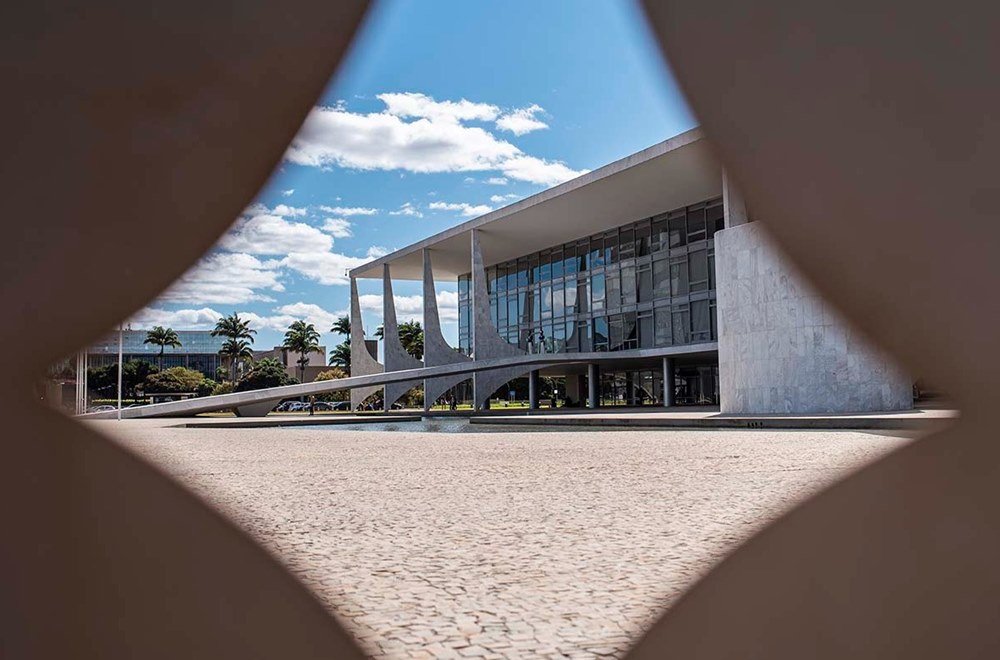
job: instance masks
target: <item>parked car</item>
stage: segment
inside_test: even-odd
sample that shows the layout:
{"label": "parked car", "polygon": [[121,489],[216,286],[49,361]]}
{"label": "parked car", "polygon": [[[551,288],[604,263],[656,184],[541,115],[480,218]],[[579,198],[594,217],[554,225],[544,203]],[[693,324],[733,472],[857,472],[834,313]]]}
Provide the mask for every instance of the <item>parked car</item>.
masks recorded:
{"label": "parked car", "polygon": [[332,410],[341,411],[350,411],[350,401],[340,401],[338,402],[331,402]]}
{"label": "parked car", "polygon": [[94,406],[90,407],[87,412],[90,413],[109,412],[117,410],[117,407],[113,405],[108,405],[103,405]]}

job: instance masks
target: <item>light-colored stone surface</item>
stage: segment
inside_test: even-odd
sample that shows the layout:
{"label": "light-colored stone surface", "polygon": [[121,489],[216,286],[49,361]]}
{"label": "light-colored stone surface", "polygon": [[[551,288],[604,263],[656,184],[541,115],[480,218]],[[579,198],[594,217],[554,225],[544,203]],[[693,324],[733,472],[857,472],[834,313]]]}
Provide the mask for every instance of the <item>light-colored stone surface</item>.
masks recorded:
{"label": "light-colored stone surface", "polygon": [[827,413],[904,410],[912,407],[912,382],[885,356],[845,323],[829,304],[810,288],[778,252],[760,223],[754,222],[725,229],[715,234],[721,409],[723,413]]}
{"label": "light-colored stone surface", "polygon": [[847,432],[520,432],[448,434],[294,429],[164,429],[165,421],[94,422],[214,503],[276,553],[360,637],[371,654],[389,657],[620,657],[644,626],[725,553],[791,504],[844,473],[905,443],[901,437]]}

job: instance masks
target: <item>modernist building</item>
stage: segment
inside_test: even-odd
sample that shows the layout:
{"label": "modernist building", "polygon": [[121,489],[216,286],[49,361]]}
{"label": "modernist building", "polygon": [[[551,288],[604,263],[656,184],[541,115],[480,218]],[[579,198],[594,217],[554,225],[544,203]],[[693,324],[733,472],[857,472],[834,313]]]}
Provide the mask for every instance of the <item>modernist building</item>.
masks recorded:
{"label": "modernist building", "polygon": [[[911,384],[883,355],[866,344],[802,280],[772,245],[763,227],[752,219],[698,130],[693,130],[548,190],[465,223],[351,270],[353,375],[471,362],[484,364],[472,377],[475,405],[481,408],[495,392],[513,378],[528,376],[534,404],[539,374],[565,377],[567,399],[590,407],[609,400],[635,405],[721,405],[721,411],[743,413],[896,410],[912,407]],[[399,346],[392,294],[392,280],[424,280],[425,363],[417,362]],[[384,366],[361,348],[364,335],[356,286],[357,278],[382,278],[384,290]],[[441,335],[433,283],[443,280],[457,281],[459,296],[459,346],[449,346]],[[469,376],[464,374],[425,379],[426,405]],[[386,384],[386,407],[419,381]],[[352,391],[355,404],[380,387]]]}
{"label": "modernist building", "polygon": [[[164,369],[180,366],[199,371],[209,378],[215,378],[217,370],[222,364],[219,354],[226,337],[213,337],[209,331],[191,330],[179,330],[177,333],[181,346],[177,348],[165,347],[162,364]],[[147,336],[147,330],[126,330],[122,333],[123,361],[142,360],[155,365],[159,364],[160,346],[144,343]],[[116,332],[88,348],[87,359],[90,367],[99,367],[116,364],[118,360],[119,338]]]}
{"label": "modernist building", "polygon": [[276,360],[284,366],[287,375],[303,382],[313,382],[321,372],[331,369],[326,362],[327,351],[325,346],[321,345],[318,351],[306,355],[307,360],[303,379],[298,360],[300,359],[299,354],[280,346],[275,347],[269,350],[253,350],[253,359],[257,361],[267,358]]}

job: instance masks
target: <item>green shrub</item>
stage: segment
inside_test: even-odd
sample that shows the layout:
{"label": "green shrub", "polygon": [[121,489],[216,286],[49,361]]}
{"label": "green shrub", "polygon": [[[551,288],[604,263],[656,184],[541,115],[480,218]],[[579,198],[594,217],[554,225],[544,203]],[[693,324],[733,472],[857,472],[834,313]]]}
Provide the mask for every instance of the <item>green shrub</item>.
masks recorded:
{"label": "green shrub", "polygon": [[202,382],[206,380],[201,372],[183,367],[178,366],[167,369],[161,372],[152,374],[146,378],[144,389],[146,393],[181,393],[198,392]]}

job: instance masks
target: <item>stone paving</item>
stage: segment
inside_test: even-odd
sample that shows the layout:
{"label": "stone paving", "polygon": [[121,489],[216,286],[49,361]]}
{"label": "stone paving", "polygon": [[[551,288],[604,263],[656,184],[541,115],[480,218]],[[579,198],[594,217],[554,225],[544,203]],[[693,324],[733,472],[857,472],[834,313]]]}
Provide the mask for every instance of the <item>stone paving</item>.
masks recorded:
{"label": "stone paving", "polygon": [[167,428],[163,423],[95,422],[211,501],[270,548],[352,629],[372,656],[393,658],[620,657],[648,624],[718,559],[780,512],[847,471],[872,460],[908,441],[899,435],[847,432],[754,431],[514,431],[454,434],[355,430]]}

